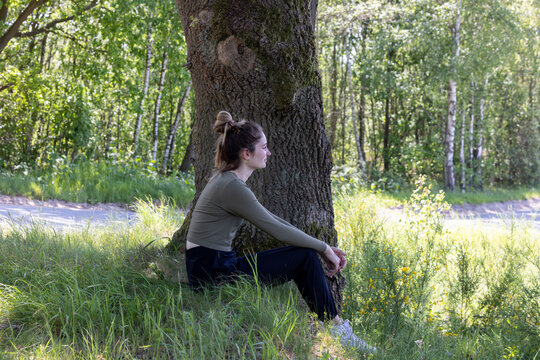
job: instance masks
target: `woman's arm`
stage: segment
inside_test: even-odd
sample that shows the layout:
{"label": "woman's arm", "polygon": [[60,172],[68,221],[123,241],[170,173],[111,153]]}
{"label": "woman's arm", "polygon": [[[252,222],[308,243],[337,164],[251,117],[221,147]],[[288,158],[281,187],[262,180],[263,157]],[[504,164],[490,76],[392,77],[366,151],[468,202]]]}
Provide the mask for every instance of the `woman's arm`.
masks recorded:
{"label": "woman's arm", "polygon": [[325,251],[327,246],[325,243],[312,237],[290,224],[271,213],[259,203],[252,191],[240,180],[232,181],[223,189],[222,198],[222,205],[224,209],[238,216],[247,220],[260,229],[279,240],[295,246],[311,248],[321,253]]}

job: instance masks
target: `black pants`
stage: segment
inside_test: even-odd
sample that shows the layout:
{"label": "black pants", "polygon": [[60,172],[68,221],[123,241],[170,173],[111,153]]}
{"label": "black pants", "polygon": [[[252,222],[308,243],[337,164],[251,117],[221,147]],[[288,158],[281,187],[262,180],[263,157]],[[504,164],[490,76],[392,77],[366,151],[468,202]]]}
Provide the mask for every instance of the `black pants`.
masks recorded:
{"label": "black pants", "polygon": [[320,320],[333,319],[337,314],[335,304],[323,270],[316,252],[312,249],[289,246],[260,252],[250,256],[237,257],[235,251],[220,251],[199,246],[186,251],[186,265],[189,282],[192,289],[197,290],[208,284],[215,284],[221,281],[232,281],[236,275],[254,275],[254,269],[260,282],[267,285],[274,285],[294,280],[311,310],[317,314]]}

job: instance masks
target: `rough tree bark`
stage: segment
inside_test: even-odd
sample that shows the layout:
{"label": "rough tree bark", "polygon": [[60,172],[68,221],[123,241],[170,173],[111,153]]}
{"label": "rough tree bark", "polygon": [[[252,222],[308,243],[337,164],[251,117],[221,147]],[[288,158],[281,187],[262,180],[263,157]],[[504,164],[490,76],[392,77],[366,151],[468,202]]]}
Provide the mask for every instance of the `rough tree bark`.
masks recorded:
{"label": "rough tree bark", "polygon": [[174,138],[175,138],[179,123],[183,113],[183,109],[187,98],[191,89],[191,80],[187,86],[182,97],[179,101],[177,107],[176,114],[174,122],[171,126],[168,137],[162,165],[161,172],[164,174],[167,168],[167,164],[169,163],[172,153],[172,146]]}
{"label": "rough tree bark", "polygon": [[163,56],[160,75],[160,79],[158,85],[157,95],[155,103],[154,113],[153,130],[153,144],[152,157],[154,165],[157,170],[157,160],[158,140],[159,124],[160,106],[163,89],[166,71],[167,65],[167,51],[163,51]]}
{"label": "rough tree bark", "polygon": [[[188,50],[188,57],[195,98],[195,116],[193,128],[194,163],[196,192],[195,203],[211,175],[213,163],[213,149],[217,136],[211,129],[219,110],[229,111],[236,119],[247,119],[261,124],[267,136],[269,147],[273,154],[266,169],[254,173],[247,183],[265,207],[310,234],[332,245],[337,243],[331,192],[330,172],[331,168],[330,145],[324,130],[321,82],[317,61],[314,34],[317,0],[294,2],[280,0],[257,1],[247,0],[177,0]],[[232,245],[238,250],[259,250],[282,245],[246,223],[240,230]],[[182,250],[192,214],[188,214],[182,226],[175,234],[169,246],[170,250]],[[337,304],[341,304],[342,276],[331,278]]]}
{"label": "rough tree bark", "polygon": [[152,50],[153,41],[152,36],[152,20],[153,14],[151,11],[149,15],[149,20],[147,32],[147,46],[146,61],[144,78],[143,89],[143,94],[140,102],[139,111],[136,122],[135,127],[133,141],[134,145],[134,149],[133,156],[136,157],[138,148],[138,142],[141,126],[143,113],[143,109],[144,103],[148,90],[149,77],[151,64]]}
{"label": "rough tree bark", "polygon": [[182,162],[179,168],[180,171],[186,173],[188,172],[193,162],[193,148],[192,139],[193,133],[191,132],[190,134],[188,146],[186,148]]}

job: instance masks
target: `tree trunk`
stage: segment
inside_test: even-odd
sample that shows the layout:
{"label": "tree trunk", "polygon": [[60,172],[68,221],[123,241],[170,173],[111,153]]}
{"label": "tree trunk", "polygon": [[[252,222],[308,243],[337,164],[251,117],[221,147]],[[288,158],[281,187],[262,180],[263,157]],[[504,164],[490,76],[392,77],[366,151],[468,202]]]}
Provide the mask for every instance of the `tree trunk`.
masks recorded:
{"label": "tree trunk", "polygon": [[389,149],[390,129],[390,91],[387,91],[385,102],[384,126],[383,143],[383,149],[382,153],[383,157],[383,164],[384,172],[388,172],[390,168],[390,153]]}
{"label": "tree trunk", "polygon": [[9,0],[3,0],[2,3],[2,5],[0,7],[0,22],[4,24],[7,18],[9,7]]}
{"label": "tree trunk", "polygon": [[500,183],[504,180],[503,176],[502,165],[504,162],[503,155],[501,154],[502,146],[502,135],[504,130],[505,118],[505,114],[507,110],[508,95],[509,95],[508,87],[506,87],[499,118],[498,127],[495,133],[495,164],[494,162],[496,178]]}
{"label": "tree trunk", "polygon": [[191,82],[190,80],[184,92],[183,96],[178,102],[176,114],[174,122],[171,126],[168,137],[161,170],[162,173],[165,174],[167,167],[168,163],[172,157],[172,144],[176,134],[181,117],[182,119],[183,110],[185,103],[191,89]]}
{"label": "tree trunk", "polygon": [[187,173],[189,170],[193,161],[193,145],[192,141],[193,133],[191,132],[190,134],[188,146],[186,148],[184,156],[181,164],[179,170],[182,172]]}
{"label": "tree trunk", "polygon": [[380,142],[377,134],[380,134],[379,118],[376,114],[375,105],[375,99],[372,97],[370,97],[371,111],[372,126],[371,135],[372,133],[371,140],[371,151],[373,155],[370,167],[372,169],[376,169],[378,160]]}
{"label": "tree trunk", "polygon": [[486,74],[482,96],[480,100],[479,109],[479,117],[477,125],[477,136],[478,138],[476,155],[475,160],[476,168],[476,182],[477,187],[481,190],[483,189],[482,168],[483,144],[483,134],[484,112],[484,108],[485,98],[487,91],[488,84],[489,78],[489,74]]}
{"label": "tree trunk", "polygon": [[122,127],[121,120],[121,113],[119,110],[117,116],[117,121],[116,123],[117,127],[116,146],[116,153],[119,154],[120,152],[119,148],[121,140],[121,131]]}
{"label": "tree trunk", "polygon": [[347,45],[347,79],[348,83],[350,100],[351,110],[351,115],[353,123],[353,129],[357,151],[358,157],[358,162],[360,166],[363,175],[365,175],[365,163],[358,134],[358,131],[356,117],[356,109],[354,91],[352,80],[352,65],[351,50],[352,44],[349,42]]}
{"label": "tree trunk", "polygon": [[[366,126],[365,121],[365,109],[366,103],[365,96],[366,88],[364,82],[364,76],[360,75],[360,96],[359,119],[359,134],[360,146],[362,154],[362,158],[366,161],[365,148]],[[361,48],[361,52],[360,54],[361,58],[365,58],[366,39],[368,28],[369,22],[363,20],[361,35],[362,33]]]}
{"label": "tree trunk", "polygon": [[148,89],[149,77],[151,64],[152,50],[153,41],[152,36],[152,20],[153,14],[151,11],[149,15],[149,20],[147,34],[147,50],[145,70],[144,79],[143,90],[143,94],[140,103],[136,122],[133,140],[134,148],[133,156],[136,157],[138,148],[138,142],[144,109],[143,108]]}
{"label": "tree trunk", "polygon": [[464,154],[465,135],[465,131],[466,115],[464,110],[462,108],[462,124],[461,128],[460,145],[460,159],[461,171],[460,184],[462,193],[466,192],[466,175],[465,177],[466,172],[465,153]]}
{"label": "tree trunk", "polygon": [[[332,201],[330,174],[331,168],[330,145],[325,133],[322,106],[321,80],[318,71],[315,47],[313,14],[317,1],[294,2],[278,0],[264,2],[211,0],[203,2],[195,0],[177,0],[188,50],[188,58],[195,97],[195,115],[193,133],[196,202],[211,174],[216,136],[211,129],[219,110],[229,111],[235,119],[245,118],[258,123],[264,128],[272,154],[266,169],[256,172],[250,177],[249,185],[262,204],[272,212],[312,235],[330,244],[337,244]],[[259,250],[281,244],[270,238],[247,223],[240,230],[232,245],[238,250]],[[169,248],[178,250],[183,246],[191,217],[189,213],[182,226],[173,237]],[[337,297],[336,304],[341,304],[340,290],[343,284],[342,276],[333,277],[331,284]]]}
{"label": "tree trunk", "polygon": [[474,185],[474,150],[475,146],[474,141],[474,137],[475,115],[475,99],[474,95],[475,87],[475,83],[471,81],[471,95],[470,116],[469,139],[469,164],[468,168],[470,169],[469,187],[472,188]]}
{"label": "tree trunk", "polygon": [[112,140],[112,136],[111,127],[113,119],[113,110],[112,106],[110,106],[106,116],[107,116],[106,129],[105,128],[106,138],[106,145],[104,151],[106,159],[107,158],[109,158],[110,146]]}
{"label": "tree trunk", "polygon": [[163,53],[163,58],[161,68],[160,77],[155,105],[153,127],[153,145],[152,158],[154,166],[157,170],[157,157],[159,125],[160,104],[162,95],[165,77],[167,65],[167,53],[165,50]]}
{"label": "tree trunk", "polygon": [[360,83],[360,96],[359,119],[359,136],[360,148],[364,162],[364,164],[366,160],[365,149],[365,135],[366,131],[365,118],[365,88],[363,84],[363,80],[361,78]]}
{"label": "tree trunk", "polygon": [[453,162],[454,152],[455,123],[456,119],[456,80],[449,80],[448,105],[447,123],[445,135],[445,158],[444,169],[445,189],[455,192],[455,183]]}
{"label": "tree trunk", "polygon": [[451,79],[449,80],[448,103],[448,109],[445,133],[445,149],[444,172],[445,189],[455,192],[455,182],[453,161],[454,153],[454,145],[457,101],[457,86],[456,82],[460,48],[460,37],[461,17],[460,13],[461,1],[458,1],[457,15],[454,23],[451,27],[452,35],[454,42],[454,53],[452,56],[452,72]]}

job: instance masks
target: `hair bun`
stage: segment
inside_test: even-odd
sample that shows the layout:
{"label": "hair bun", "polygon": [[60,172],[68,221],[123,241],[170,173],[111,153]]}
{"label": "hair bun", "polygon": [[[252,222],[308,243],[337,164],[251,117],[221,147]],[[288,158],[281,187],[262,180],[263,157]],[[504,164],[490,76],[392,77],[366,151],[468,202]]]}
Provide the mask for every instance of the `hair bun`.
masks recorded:
{"label": "hair bun", "polygon": [[220,111],[217,115],[215,124],[214,125],[213,130],[219,134],[224,134],[230,127],[234,126],[234,122],[232,117],[230,113],[226,111]]}

